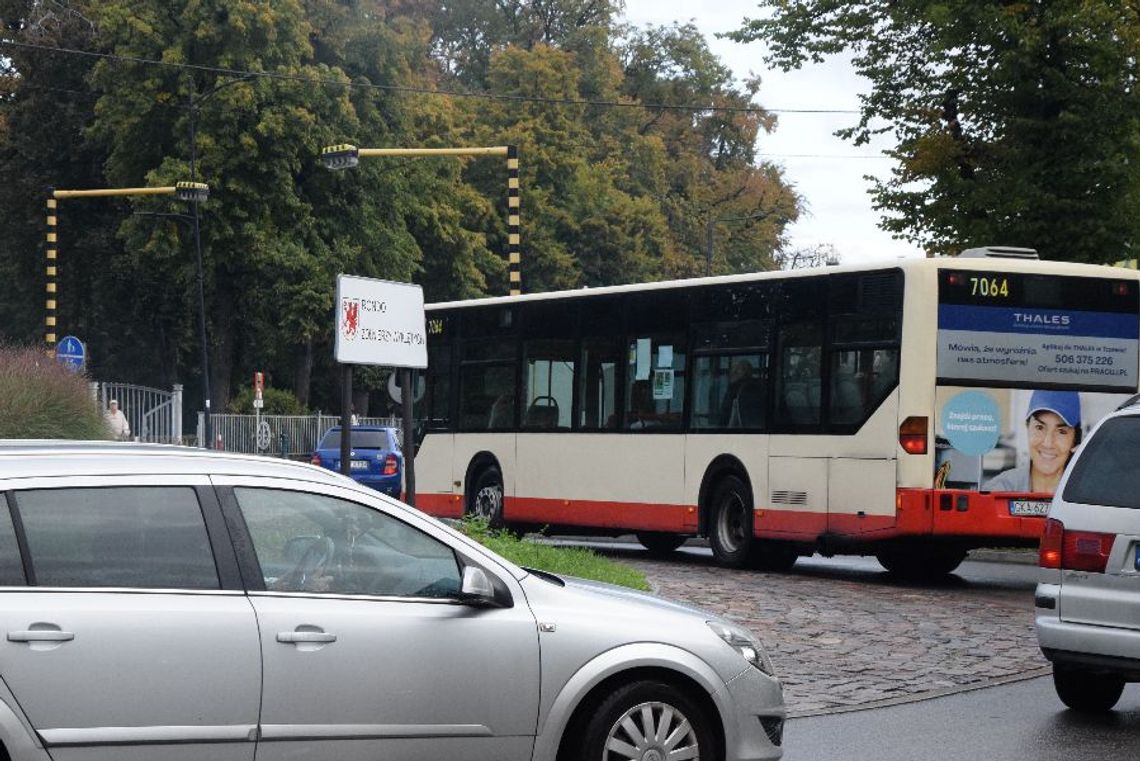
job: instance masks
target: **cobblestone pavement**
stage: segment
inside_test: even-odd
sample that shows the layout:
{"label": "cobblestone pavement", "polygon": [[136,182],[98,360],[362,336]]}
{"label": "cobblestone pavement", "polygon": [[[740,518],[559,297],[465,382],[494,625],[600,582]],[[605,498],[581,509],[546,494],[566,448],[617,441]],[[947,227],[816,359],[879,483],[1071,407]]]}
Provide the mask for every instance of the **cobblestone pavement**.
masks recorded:
{"label": "cobblestone pavement", "polygon": [[808,716],[916,700],[1050,673],[1036,643],[1032,589],[971,584],[952,578],[939,585],[908,585],[881,573],[849,574],[813,567],[782,574],[730,570],[716,567],[710,561],[648,560],[644,553],[619,553],[620,559],[645,573],[656,594],[702,607],[746,626],[762,637],[783,683],[791,716]]}

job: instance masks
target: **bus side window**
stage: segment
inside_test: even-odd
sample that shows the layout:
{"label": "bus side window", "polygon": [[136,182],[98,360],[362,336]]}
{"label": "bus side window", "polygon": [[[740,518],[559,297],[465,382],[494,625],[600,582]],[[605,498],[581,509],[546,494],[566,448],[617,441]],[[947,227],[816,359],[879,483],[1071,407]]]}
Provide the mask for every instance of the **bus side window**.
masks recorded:
{"label": "bus side window", "polygon": [[676,430],[681,427],[685,390],[685,369],[686,357],[683,337],[672,335],[634,338],[628,346],[625,429],[642,430],[656,428]]}
{"label": "bus side window", "polygon": [[617,401],[618,376],[622,354],[620,341],[612,338],[584,338],[582,342],[581,359],[576,371],[580,409],[578,429],[583,430],[593,430],[614,429],[618,428]]}
{"label": "bus side window", "polygon": [[573,393],[573,379],[575,368],[573,340],[560,339],[542,339],[529,341],[524,344],[524,413],[522,423],[523,429],[551,430],[570,428]]}
{"label": "bus side window", "polygon": [[822,353],[821,339],[819,326],[813,324],[786,325],[780,329],[780,359],[777,395],[777,416],[780,423],[796,425],[818,424],[820,420]]}
{"label": "bus side window", "polygon": [[713,429],[726,428],[750,430],[763,430],[766,426],[767,392],[767,354],[747,354],[704,356],[698,357],[694,366],[696,375],[693,399],[692,427],[696,429]]}

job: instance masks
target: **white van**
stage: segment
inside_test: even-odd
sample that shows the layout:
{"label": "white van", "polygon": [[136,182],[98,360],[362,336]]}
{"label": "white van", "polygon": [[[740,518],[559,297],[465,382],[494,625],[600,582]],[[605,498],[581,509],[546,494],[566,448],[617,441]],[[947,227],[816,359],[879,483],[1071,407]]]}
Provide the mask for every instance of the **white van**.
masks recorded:
{"label": "white van", "polygon": [[1069,466],[1052,503],[1040,547],[1040,574],[1035,596],[1037,637],[1044,655],[1053,663],[1055,688],[1061,700],[1072,709],[1087,712],[1107,712],[1118,702],[1126,682],[1140,682],[1140,406],[1136,397],[1107,418],[1094,431]]}

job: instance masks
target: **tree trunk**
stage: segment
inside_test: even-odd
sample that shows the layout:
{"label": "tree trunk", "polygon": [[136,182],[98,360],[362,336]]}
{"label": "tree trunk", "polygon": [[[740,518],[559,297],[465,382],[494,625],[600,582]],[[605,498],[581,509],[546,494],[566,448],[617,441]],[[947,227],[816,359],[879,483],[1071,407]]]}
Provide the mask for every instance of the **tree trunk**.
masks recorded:
{"label": "tree trunk", "polygon": [[313,360],[313,353],[312,338],[310,337],[295,347],[295,361],[294,366],[293,389],[294,394],[302,406],[307,408],[309,403]]}

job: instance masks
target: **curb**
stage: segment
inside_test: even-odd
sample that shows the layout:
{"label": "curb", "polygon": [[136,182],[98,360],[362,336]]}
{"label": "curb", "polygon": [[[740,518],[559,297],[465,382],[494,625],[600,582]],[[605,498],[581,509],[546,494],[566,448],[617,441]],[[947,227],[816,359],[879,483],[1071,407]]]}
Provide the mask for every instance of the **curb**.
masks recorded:
{"label": "curb", "polygon": [[854,705],[810,710],[799,712],[793,709],[789,710],[787,716],[789,720],[835,715],[895,706],[935,699],[1048,676],[1052,676],[1052,666],[973,683]]}

